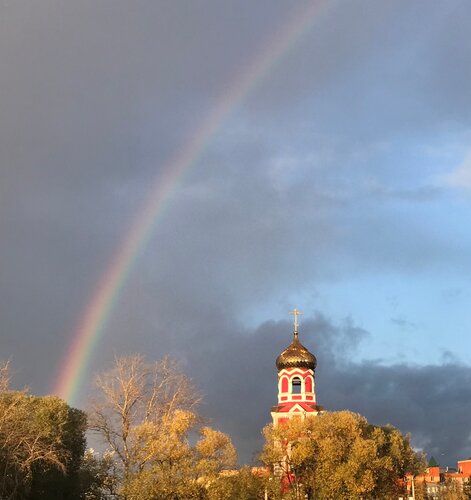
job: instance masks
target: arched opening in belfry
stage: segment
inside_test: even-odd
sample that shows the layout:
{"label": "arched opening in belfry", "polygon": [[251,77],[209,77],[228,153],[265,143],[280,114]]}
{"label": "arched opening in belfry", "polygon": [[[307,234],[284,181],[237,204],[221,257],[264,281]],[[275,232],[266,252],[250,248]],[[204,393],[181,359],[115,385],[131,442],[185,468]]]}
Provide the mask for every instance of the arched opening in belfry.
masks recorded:
{"label": "arched opening in belfry", "polygon": [[301,392],[301,379],[298,377],[294,377],[292,380],[292,394],[300,394]]}

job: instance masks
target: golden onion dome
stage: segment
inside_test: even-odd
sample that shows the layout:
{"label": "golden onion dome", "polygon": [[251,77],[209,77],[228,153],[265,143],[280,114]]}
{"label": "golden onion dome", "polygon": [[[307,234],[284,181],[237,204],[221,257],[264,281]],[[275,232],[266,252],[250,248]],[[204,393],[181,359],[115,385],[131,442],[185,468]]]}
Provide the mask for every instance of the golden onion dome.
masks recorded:
{"label": "golden onion dome", "polygon": [[316,357],[305,347],[299,342],[297,330],[295,330],[292,342],[276,359],[276,366],[279,371],[286,368],[305,368],[315,370],[317,362]]}

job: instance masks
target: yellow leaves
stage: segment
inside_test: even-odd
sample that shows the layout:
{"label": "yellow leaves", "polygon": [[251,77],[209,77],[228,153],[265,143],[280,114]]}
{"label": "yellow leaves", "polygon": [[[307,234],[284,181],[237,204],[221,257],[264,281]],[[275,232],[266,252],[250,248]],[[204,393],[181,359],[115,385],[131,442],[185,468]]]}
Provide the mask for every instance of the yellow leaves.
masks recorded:
{"label": "yellow leaves", "polygon": [[[199,428],[201,419],[196,412],[196,407],[201,398],[188,377],[183,374],[177,362],[168,357],[148,365],[140,354],[116,359],[114,367],[97,378],[98,393],[93,403],[90,418],[91,428],[99,434],[114,453],[123,481],[122,487],[129,499],[191,498],[202,487],[198,481],[202,476],[216,474],[223,468],[235,463],[235,450],[228,436],[207,427]],[[191,441],[198,432],[202,435],[195,446]]]}
{"label": "yellow leaves", "polygon": [[194,412],[186,410],[176,410],[173,415],[170,415],[165,418],[163,422],[164,428],[165,426],[169,433],[179,437],[186,435],[190,429],[194,427],[197,422],[198,418]]}
{"label": "yellow leaves", "polygon": [[236,454],[230,439],[226,434],[207,427],[200,429],[200,437],[195,446],[190,445],[188,434],[193,431],[197,421],[196,415],[186,411],[179,411],[174,414],[174,419],[168,419],[163,426],[148,422],[136,427],[135,432],[136,437],[139,441],[139,450],[138,457],[144,465],[141,469],[127,475],[124,484],[124,491],[129,499],[134,500],[140,499],[191,498],[199,498],[201,488],[217,477],[222,468],[235,464]]}
{"label": "yellow leaves", "polygon": [[195,446],[196,456],[196,465],[199,476],[207,479],[205,480],[213,480],[223,468],[234,466],[236,462],[236,451],[230,439],[226,434],[208,427],[203,427],[200,431],[200,438]]}
{"label": "yellow leaves", "polygon": [[417,459],[407,439],[398,431],[390,426],[382,427],[370,425],[363,416],[347,411],[322,414],[304,419],[296,418],[274,429],[272,425],[263,429],[266,441],[261,458],[267,464],[282,464],[285,470],[302,482],[306,488],[313,488],[320,498],[356,498],[367,496],[388,498],[397,492],[398,479],[404,475],[406,469],[413,469],[417,463]]}
{"label": "yellow leaves", "polygon": [[[71,408],[62,400],[54,396],[36,397],[28,394],[24,391],[8,391],[0,394],[0,448],[2,449],[1,466],[3,477],[1,478],[0,497],[13,497],[19,488],[28,489],[44,480],[48,475],[52,476],[65,477],[79,462],[84,450],[86,421],[84,413]],[[58,472],[67,473],[63,476],[57,474]],[[55,483],[56,489],[62,487]]]}

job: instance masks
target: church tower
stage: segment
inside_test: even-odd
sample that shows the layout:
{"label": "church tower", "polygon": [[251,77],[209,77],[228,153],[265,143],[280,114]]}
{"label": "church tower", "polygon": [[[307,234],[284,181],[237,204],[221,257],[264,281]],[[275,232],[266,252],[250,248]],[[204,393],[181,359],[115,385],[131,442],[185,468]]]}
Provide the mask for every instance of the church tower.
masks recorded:
{"label": "church tower", "polygon": [[317,415],[323,408],[316,403],[315,384],[315,370],[317,362],[316,357],[305,347],[300,342],[298,336],[298,324],[297,317],[302,313],[295,309],[289,313],[294,315],[294,326],[293,339],[291,343],[276,359],[276,365],[278,372],[278,402],[277,406],[272,407],[271,415],[275,426],[295,416]]}

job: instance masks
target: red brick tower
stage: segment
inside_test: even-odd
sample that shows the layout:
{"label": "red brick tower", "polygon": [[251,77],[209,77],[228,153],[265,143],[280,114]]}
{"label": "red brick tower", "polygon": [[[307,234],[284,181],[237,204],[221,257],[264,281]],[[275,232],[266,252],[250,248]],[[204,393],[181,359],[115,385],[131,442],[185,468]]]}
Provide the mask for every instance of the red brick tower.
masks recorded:
{"label": "red brick tower", "polygon": [[304,416],[308,415],[317,415],[323,408],[316,403],[315,386],[315,370],[317,362],[316,357],[306,348],[300,342],[298,336],[298,325],[297,316],[301,314],[297,309],[290,313],[294,315],[294,331],[292,343],[276,358],[276,365],[278,372],[278,405],[273,407],[271,413],[273,420],[275,426],[291,418],[296,415]]}

